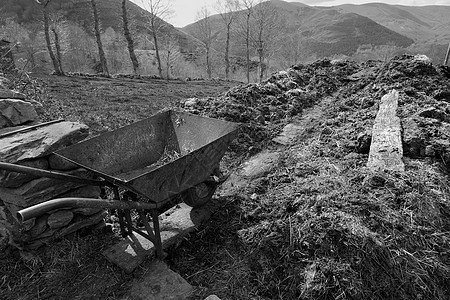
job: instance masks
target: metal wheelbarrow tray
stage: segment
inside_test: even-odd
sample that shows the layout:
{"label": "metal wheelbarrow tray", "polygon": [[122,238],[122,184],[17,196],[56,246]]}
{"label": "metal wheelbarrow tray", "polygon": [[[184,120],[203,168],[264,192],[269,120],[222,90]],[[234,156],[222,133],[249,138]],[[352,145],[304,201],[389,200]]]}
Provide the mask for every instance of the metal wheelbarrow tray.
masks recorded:
{"label": "metal wheelbarrow tray", "polygon": [[[163,203],[173,196],[206,180],[218,165],[229,144],[235,136],[237,124],[225,121],[169,110],[153,116],[149,118],[82,142],[56,152],[55,154],[93,172],[108,181],[135,193],[145,199],[158,205]],[[180,157],[162,165],[158,165],[158,161],[167,153],[175,153]]]}
{"label": "metal wheelbarrow tray", "polygon": [[[49,210],[59,207],[70,206],[114,208],[118,209],[121,228],[124,235],[135,231],[152,241],[156,247],[158,256],[161,257],[162,252],[157,209],[174,197],[206,181],[210,178],[237,132],[238,124],[176,111],[168,110],[155,115],[149,118],[87,140],[53,153],[77,165],[91,171],[104,181],[87,180],[86,184],[108,185],[113,187],[115,200],[72,198],[51,200],[19,211],[18,215],[21,220],[28,219]],[[146,229],[147,234],[134,227],[131,221],[130,209],[137,209]],[[153,229],[147,222],[145,210],[152,213]],[[118,186],[126,190],[121,198]]]}

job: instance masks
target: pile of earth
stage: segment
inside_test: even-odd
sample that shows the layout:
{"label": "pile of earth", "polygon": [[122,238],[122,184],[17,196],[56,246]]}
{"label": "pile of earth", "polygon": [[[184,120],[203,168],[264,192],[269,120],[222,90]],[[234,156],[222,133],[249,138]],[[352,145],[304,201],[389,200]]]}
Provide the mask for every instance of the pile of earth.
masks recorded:
{"label": "pile of earth", "polygon": [[[267,148],[279,151],[282,155],[276,167],[250,184],[240,195],[233,196],[228,207],[215,216],[209,226],[201,229],[171,255],[173,266],[193,283],[225,298],[286,299],[450,299],[450,188],[448,182],[450,158],[450,68],[433,66],[426,57],[403,55],[386,62],[370,61],[362,64],[341,60],[322,60],[309,65],[298,65],[272,76],[263,83],[237,87],[217,98],[191,99],[182,102],[180,106],[191,112],[243,123],[243,127],[232,148],[236,158]],[[393,89],[399,91],[399,116],[402,122],[405,172],[370,172],[366,167],[371,138],[371,131],[381,97]],[[302,129],[293,145],[285,147],[276,146],[272,141],[286,123],[297,123]]]}

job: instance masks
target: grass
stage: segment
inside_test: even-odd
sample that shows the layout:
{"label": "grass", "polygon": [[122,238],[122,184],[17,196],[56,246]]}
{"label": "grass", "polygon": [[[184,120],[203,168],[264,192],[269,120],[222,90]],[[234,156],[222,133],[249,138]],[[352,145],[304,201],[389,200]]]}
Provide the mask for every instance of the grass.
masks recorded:
{"label": "grass", "polygon": [[[448,78],[439,73],[437,68],[416,62],[411,56],[397,57],[387,64],[372,62],[360,65],[352,62],[319,61],[307,66],[300,65],[273,75],[264,84],[239,86],[218,97],[197,99],[194,104],[182,105],[187,111],[245,123],[224,163],[224,169],[233,170],[245,158],[263,149],[277,149],[282,153],[277,168],[260,178],[254,180],[238,194],[221,198],[223,205],[212,217],[210,221],[191,234],[176,248],[169,249],[165,261],[191,284],[198,287],[193,299],[202,299],[211,294],[227,299],[448,299],[450,276],[450,187],[448,183],[448,150],[441,141],[448,139],[440,128],[446,124],[416,117],[424,102],[440,109],[447,107],[445,100],[439,99],[437,91],[449,88]],[[126,294],[131,280],[141,278],[149,264],[143,264],[133,275],[126,275],[107,263],[98,253],[105,241],[100,238],[98,242],[75,238],[75,242],[62,242],[53,246],[59,255],[43,255],[43,265],[37,264],[37,272],[23,259],[10,260],[5,270],[14,270],[14,264],[21,268],[13,282],[7,276],[2,288],[10,298],[16,295],[31,295],[36,292],[36,286],[44,287],[58,296],[80,299],[90,293],[95,298],[117,299]],[[405,173],[385,172],[369,172],[365,166],[369,153],[358,145],[358,134],[370,131],[381,97],[394,87],[400,91],[399,114],[402,120],[412,118],[421,125],[414,134],[426,144],[436,148],[436,156],[404,157]],[[293,146],[281,148],[270,141],[284,125],[293,121],[303,128]],[[84,290],[67,287],[63,278],[61,287],[56,287],[53,279],[61,278],[55,274],[67,275],[76,286],[87,285]],[[369,67],[373,68],[359,80],[348,80],[347,76]],[[63,272],[64,266],[81,271],[70,275]],[[72,248],[79,249],[85,256],[71,256]],[[407,144],[405,154],[414,153],[413,145]],[[56,266],[54,271],[45,267],[47,263]],[[44,274],[56,276],[47,281]],[[98,286],[111,286],[107,290]]]}

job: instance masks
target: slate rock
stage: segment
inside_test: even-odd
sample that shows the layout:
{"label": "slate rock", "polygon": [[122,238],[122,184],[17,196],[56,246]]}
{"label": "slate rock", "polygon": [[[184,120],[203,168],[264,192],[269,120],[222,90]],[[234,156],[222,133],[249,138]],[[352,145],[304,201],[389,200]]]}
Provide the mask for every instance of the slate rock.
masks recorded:
{"label": "slate rock", "polygon": [[32,104],[22,100],[10,99],[4,99],[0,101],[0,128],[9,127],[20,125],[31,122],[35,122],[39,120],[37,113]]}
{"label": "slate rock", "polygon": [[69,226],[62,228],[55,234],[55,238],[59,238],[67,235],[77,231],[83,228],[90,227],[95,225],[101,222],[104,222],[104,218],[105,218],[107,214],[106,210],[102,210],[96,214],[89,216],[80,216],[78,215],[73,218],[72,222]]}
{"label": "slate rock", "polygon": [[[41,178],[30,181],[18,188],[0,188],[0,197],[14,216],[19,209],[37,204],[54,198],[59,195],[76,188],[82,186],[81,184],[72,182],[48,178]],[[67,174],[83,177],[87,177],[87,171],[81,169],[69,172]]]}
{"label": "slate rock", "polygon": [[404,151],[406,156],[413,158],[417,158],[425,156],[425,151],[427,143],[427,139],[425,135],[420,128],[417,122],[412,118],[407,118],[402,120],[402,128],[403,130],[402,135]]}
{"label": "slate rock", "polygon": [[79,167],[75,164],[70,162],[65,159],[58,156],[54,154],[50,154],[48,158],[50,168],[56,170],[72,170],[77,168]]}
{"label": "slate rock", "polygon": [[360,133],[357,137],[356,144],[356,152],[362,154],[368,154],[370,151],[370,147],[372,139],[372,137],[371,133],[367,132],[362,132],[364,133]]}
{"label": "slate rock", "polygon": [[218,296],[214,295],[211,295],[206,298],[204,299],[207,300],[221,300]]}
{"label": "slate rock", "polygon": [[[12,172],[0,170],[0,187],[12,188],[16,188],[32,180],[38,178],[32,175],[21,173]],[[34,168],[43,169],[48,169],[48,161],[44,158],[39,158],[41,159],[36,159],[24,161],[18,164],[21,165]]]}
{"label": "slate rock", "polygon": [[26,98],[26,96],[22,93],[2,88],[4,89],[0,89],[0,99],[16,99],[25,100]]}
{"label": "slate rock", "polygon": [[67,225],[70,223],[74,216],[73,212],[69,210],[60,210],[51,214],[48,218],[47,222],[50,228],[59,228]]}
{"label": "slate rock", "polygon": [[271,172],[277,165],[281,155],[280,152],[274,152],[267,150],[252,157],[248,160],[242,164],[242,165],[238,170],[233,172],[230,176],[218,189],[217,194],[221,196],[229,196],[234,195],[241,192],[245,188],[250,187],[254,183],[256,179],[260,178]]}
{"label": "slate rock", "polygon": [[88,127],[83,124],[72,122],[60,122],[37,128],[34,130],[16,134],[0,139],[0,161],[14,163],[29,159],[41,157],[48,155],[57,150],[76,143],[84,139],[88,136]]}
{"label": "slate rock", "polygon": [[290,145],[294,142],[296,137],[302,132],[302,127],[298,125],[294,124],[287,124],[283,129],[283,130],[278,136],[273,139],[274,142],[284,145]]}
{"label": "slate rock", "polygon": [[450,120],[450,115],[449,115],[443,111],[434,107],[429,107],[431,108],[427,108],[420,111],[418,115],[421,117],[426,118],[430,118],[438,120],[442,122],[449,122]]}
{"label": "slate rock", "polygon": [[140,281],[136,281],[132,286],[128,294],[122,299],[145,300],[182,300],[186,299],[194,293],[194,287],[192,286],[178,274],[171,270],[164,262],[157,260],[152,263],[148,269],[148,273]]}
{"label": "slate rock", "polygon": [[47,222],[49,215],[45,214],[35,219],[35,225],[29,230],[25,233],[31,237],[37,237],[46,231],[47,227]]}

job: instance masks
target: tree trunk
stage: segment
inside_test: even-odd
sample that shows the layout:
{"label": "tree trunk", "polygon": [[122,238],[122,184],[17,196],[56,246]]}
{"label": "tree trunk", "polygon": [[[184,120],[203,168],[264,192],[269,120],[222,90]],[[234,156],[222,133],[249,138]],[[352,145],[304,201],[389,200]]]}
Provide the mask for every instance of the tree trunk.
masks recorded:
{"label": "tree trunk", "polygon": [[210,46],[207,46],[206,51],[206,57],[207,69],[207,73],[208,79],[211,79],[212,77],[212,71],[210,57]]}
{"label": "tree trunk", "polygon": [[62,57],[61,50],[58,33],[56,32],[55,28],[52,28],[52,31],[54,35],[55,40],[56,56],[58,62],[59,68],[59,72],[60,70],[61,75],[64,75],[64,73],[62,65]]}
{"label": "tree trunk", "polygon": [[262,49],[260,49],[258,50],[259,56],[258,54],[259,58],[259,64],[260,70],[259,79],[259,83],[261,83],[263,79],[264,75],[264,71],[263,64],[264,58]]}
{"label": "tree trunk", "polygon": [[247,83],[250,83],[250,47],[249,42],[250,44],[249,36],[250,32],[249,34],[250,29],[249,26],[250,26],[249,21],[250,23],[250,14],[247,14],[246,33],[246,64],[247,68],[246,73],[247,79]]}
{"label": "tree trunk", "polygon": [[231,23],[228,23],[227,26],[226,44],[225,49],[225,76],[226,80],[230,80],[229,79],[230,63],[229,58],[230,38],[230,33],[231,27],[230,29]]}
{"label": "tree trunk", "polygon": [[450,42],[448,48],[448,49],[446,54],[444,62],[444,66],[446,66],[448,63],[449,58],[450,54]]}
{"label": "tree trunk", "polygon": [[171,51],[169,48],[167,51],[167,68],[166,72],[167,80],[171,79],[170,78],[170,71],[171,63],[170,61]]}
{"label": "tree trunk", "polygon": [[122,15],[123,23],[124,35],[126,39],[129,53],[130,57],[133,67],[134,74],[137,74],[138,69],[139,65],[137,58],[134,51],[134,43],[129,29],[128,22],[126,3],[127,0],[122,0]]}
{"label": "tree trunk", "polygon": [[102,73],[107,76],[109,76],[109,72],[107,67],[107,63],[106,59],[101,40],[99,24],[98,12],[97,11],[96,4],[95,0],[91,0],[92,7],[93,11],[94,21],[94,28],[96,40],[99,52],[99,56],[102,69]]}
{"label": "tree trunk", "polygon": [[56,75],[62,75],[59,67],[58,62],[53,52],[51,45],[51,43],[49,31],[49,21],[47,8],[45,5],[43,9],[44,21],[44,31],[46,43],[50,58],[51,58],[53,64],[54,70]]}
{"label": "tree trunk", "polygon": [[156,33],[154,24],[152,24],[152,30],[154,42],[156,56],[157,60],[158,68],[158,73],[161,79],[162,77],[163,79],[162,70],[161,61],[159,52],[159,48],[158,44],[157,35]]}

